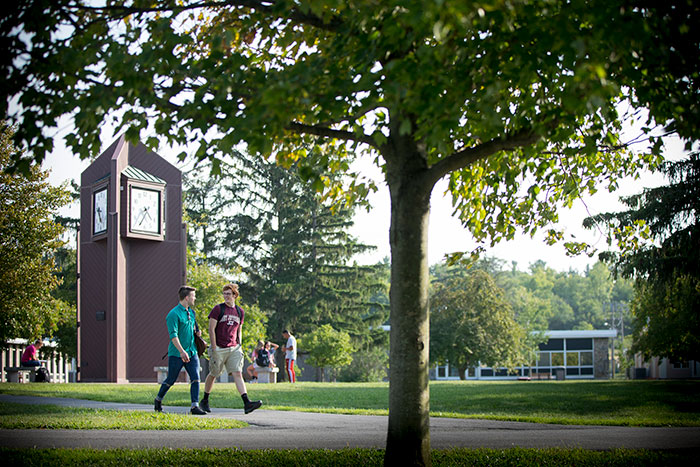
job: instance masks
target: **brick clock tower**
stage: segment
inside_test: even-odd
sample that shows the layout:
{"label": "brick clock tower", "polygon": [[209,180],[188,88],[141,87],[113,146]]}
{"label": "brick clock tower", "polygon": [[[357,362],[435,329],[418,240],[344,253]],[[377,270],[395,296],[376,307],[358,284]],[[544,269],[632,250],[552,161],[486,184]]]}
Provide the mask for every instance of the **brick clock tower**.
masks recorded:
{"label": "brick clock tower", "polygon": [[132,145],[122,135],[82,173],[80,228],[78,238],[78,352],[79,380],[83,382],[156,382],[155,366],[167,365],[161,359],[166,352],[169,338],[165,324],[165,315],[176,304],[178,287],[186,282],[186,235],[182,217],[182,199],[181,172],[157,154],[147,149],[143,144]]}

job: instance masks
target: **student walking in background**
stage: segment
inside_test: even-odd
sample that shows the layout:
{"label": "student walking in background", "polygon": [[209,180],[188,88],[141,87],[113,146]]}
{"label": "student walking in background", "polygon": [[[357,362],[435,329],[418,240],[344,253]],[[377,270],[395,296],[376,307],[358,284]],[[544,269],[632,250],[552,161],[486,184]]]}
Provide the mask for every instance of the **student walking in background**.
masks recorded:
{"label": "student walking in background", "polygon": [[285,367],[290,384],[296,382],[294,367],[297,356],[297,345],[295,337],[287,330],[284,330],[282,334],[285,339],[286,339],[286,343],[283,347],[283,351],[285,351]]}

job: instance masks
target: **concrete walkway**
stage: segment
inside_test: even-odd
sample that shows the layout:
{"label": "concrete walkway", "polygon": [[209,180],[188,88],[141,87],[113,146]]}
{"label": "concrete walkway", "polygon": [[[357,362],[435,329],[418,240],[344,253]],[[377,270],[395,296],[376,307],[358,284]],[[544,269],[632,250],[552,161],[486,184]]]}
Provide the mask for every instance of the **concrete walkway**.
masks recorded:
{"label": "concrete walkway", "polygon": [[[250,427],[230,430],[160,431],[96,430],[0,430],[0,446],[49,448],[56,447],[108,449],[113,448],[226,448],[235,447],[241,449],[339,449],[348,447],[385,448],[388,416],[345,415],[259,410],[245,416],[242,409],[219,409],[212,407],[213,412],[206,417],[234,418],[249,423]],[[480,447],[501,449],[513,447],[536,448],[559,447],[604,450],[617,448],[644,449],[700,449],[700,427],[680,428],[658,428],[553,425],[466,419],[431,418],[431,447],[435,449],[458,447],[476,448]],[[153,411],[152,405],[114,403],[58,398],[0,395],[0,403],[51,404],[65,406],[120,410]],[[168,407],[166,398],[164,412],[188,413],[188,407]]]}

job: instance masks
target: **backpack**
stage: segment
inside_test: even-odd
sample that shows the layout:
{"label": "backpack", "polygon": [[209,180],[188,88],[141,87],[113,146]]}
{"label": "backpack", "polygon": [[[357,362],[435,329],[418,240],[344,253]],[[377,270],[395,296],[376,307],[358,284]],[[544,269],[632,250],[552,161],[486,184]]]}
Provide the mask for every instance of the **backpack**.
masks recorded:
{"label": "backpack", "polygon": [[256,359],[256,362],[259,367],[268,367],[270,362],[269,357],[269,353],[267,349],[263,348],[258,351]]}
{"label": "backpack", "polygon": [[50,374],[49,373],[46,368],[42,367],[41,367],[36,370],[35,377],[35,382],[50,382],[51,378]]}
{"label": "backpack", "polygon": [[[217,321],[221,321],[221,319],[223,316],[226,307],[225,303],[221,303],[219,306],[219,315]],[[234,307],[240,319],[242,317],[242,313],[238,305],[234,303]]]}

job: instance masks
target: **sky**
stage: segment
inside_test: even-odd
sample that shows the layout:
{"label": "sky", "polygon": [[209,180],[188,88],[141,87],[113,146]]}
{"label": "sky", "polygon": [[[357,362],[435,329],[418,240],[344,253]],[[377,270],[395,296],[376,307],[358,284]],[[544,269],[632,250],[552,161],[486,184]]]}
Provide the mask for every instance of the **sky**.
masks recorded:
{"label": "sky", "polygon": [[[600,251],[606,250],[605,232],[584,230],[582,226],[583,219],[591,215],[624,209],[618,197],[638,193],[643,189],[666,183],[661,175],[646,173],[638,180],[624,180],[617,191],[611,194],[602,189],[595,195],[580,199],[569,209],[560,210],[560,223],[556,226],[564,229],[566,238],[571,233],[580,241],[587,241]],[[544,233],[539,233],[533,238],[519,234],[513,241],[503,242],[486,250],[485,255],[503,260],[509,269],[515,261],[515,268],[526,272],[532,263],[542,260],[550,267],[558,271],[574,270],[582,273],[597,261],[597,254],[591,258],[586,255],[568,257],[562,244],[550,246],[544,243]],[[369,176],[377,182],[379,190],[370,196],[371,211],[367,212],[363,209],[358,210],[354,219],[355,223],[350,233],[364,244],[377,246],[375,251],[354,258],[360,264],[373,264],[390,256],[389,238],[390,204],[388,189],[382,181],[381,173],[377,167],[367,164],[362,166],[363,174]],[[476,245],[469,233],[452,214],[451,197],[443,195],[448,183],[443,180],[434,187],[431,202],[428,255],[430,265],[441,262],[446,254],[459,251],[471,251]],[[82,171],[89,165],[89,161],[81,160],[63,145],[62,138],[56,138],[55,149],[45,160],[43,167],[50,170],[49,181],[56,185],[72,179],[79,183]],[[672,139],[666,146],[666,158],[678,159],[683,154],[681,142]],[[186,168],[175,157],[181,151],[162,148],[157,153],[180,169]],[[106,130],[103,134],[103,151],[117,138]],[[80,216],[76,203],[62,213],[75,217]]]}

